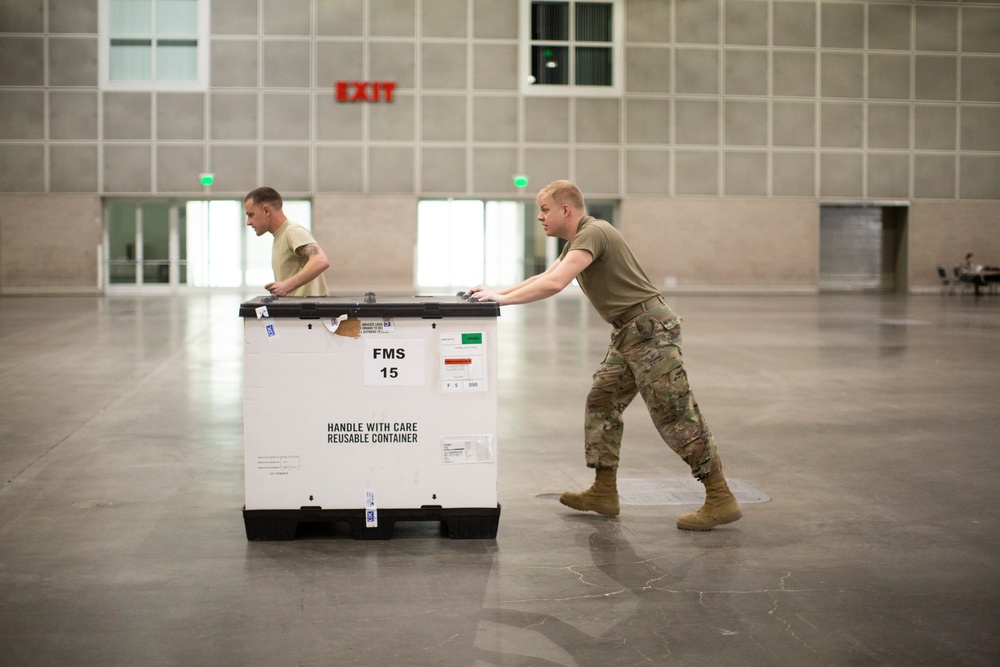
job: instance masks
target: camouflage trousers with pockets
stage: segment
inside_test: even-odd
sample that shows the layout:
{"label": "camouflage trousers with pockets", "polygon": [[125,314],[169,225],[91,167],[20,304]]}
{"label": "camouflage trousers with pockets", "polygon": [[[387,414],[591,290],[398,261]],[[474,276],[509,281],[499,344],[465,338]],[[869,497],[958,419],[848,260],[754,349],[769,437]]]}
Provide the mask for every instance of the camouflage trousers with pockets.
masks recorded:
{"label": "camouflage trousers with pockets", "polygon": [[665,443],[689,465],[695,478],[701,480],[720,469],[716,445],[691,390],[682,362],[680,322],[666,305],[652,308],[612,332],[612,341],[605,359],[593,376],[593,384],[586,401],[585,431],[586,461],[590,468],[616,468],[619,462],[623,430],[623,412],[637,394],[641,395],[656,428]]}

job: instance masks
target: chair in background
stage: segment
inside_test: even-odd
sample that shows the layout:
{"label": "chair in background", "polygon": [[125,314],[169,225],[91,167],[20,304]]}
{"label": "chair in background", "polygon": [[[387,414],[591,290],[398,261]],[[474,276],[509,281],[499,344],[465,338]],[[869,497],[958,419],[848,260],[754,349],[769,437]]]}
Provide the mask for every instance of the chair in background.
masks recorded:
{"label": "chair in background", "polygon": [[953,294],[956,286],[960,282],[957,277],[953,278],[949,277],[947,270],[944,266],[938,266],[937,270],[943,286],[947,294]]}
{"label": "chair in background", "polygon": [[957,264],[953,266],[954,284],[958,286],[962,292],[973,291],[975,290],[975,284],[970,280],[962,280],[962,271],[961,266]]}

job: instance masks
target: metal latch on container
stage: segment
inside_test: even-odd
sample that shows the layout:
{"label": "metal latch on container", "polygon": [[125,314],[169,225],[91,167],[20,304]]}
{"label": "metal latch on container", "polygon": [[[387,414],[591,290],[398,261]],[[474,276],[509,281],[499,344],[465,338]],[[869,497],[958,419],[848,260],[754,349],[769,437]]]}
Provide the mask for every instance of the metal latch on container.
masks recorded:
{"label": "metal latch on container", "polygon": [[320,316],[318,311],[317,304],[313,303],[304,303],[300,305],[299,314],[299,319],[319,319]]}

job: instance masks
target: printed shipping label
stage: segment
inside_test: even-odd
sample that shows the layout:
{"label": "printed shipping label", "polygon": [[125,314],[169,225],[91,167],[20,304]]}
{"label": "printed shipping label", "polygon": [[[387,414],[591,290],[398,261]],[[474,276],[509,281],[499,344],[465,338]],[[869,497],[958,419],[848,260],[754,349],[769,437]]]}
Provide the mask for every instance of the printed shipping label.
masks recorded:
{"label": "printed shipping label", "polygon": [[442,464],[492,463],[494,459],[491,435],[458,436],[448,436],[441,439]]}
{"label": "printed shipping label", "polygon": [[486,346],[483,334],[479,332],[466,332],[464,333],[442,333],[440,339],[440,361],[441,387],[443,392],[464,392],[487,391],[488,387],[486,372]]}

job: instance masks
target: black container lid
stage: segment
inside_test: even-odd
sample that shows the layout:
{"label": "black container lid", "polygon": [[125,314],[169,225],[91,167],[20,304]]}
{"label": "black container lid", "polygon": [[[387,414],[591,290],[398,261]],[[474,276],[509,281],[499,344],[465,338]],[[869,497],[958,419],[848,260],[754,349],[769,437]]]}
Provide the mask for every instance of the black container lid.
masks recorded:
{"label": "black container lid", "polygon": [[338,317],[345,314],[351,317],[369,318],[388,317],[405,317],[429,319],[437,319],[455,317],[499,317],[500,306],[494,302],[480,302],[460,296],[378,296],[370,292],[363,296],[291,297],[261,296],[241,304],[239,314],[245,318],[256,318],[258,307],[266,306],[269,318],[325,319]]}

